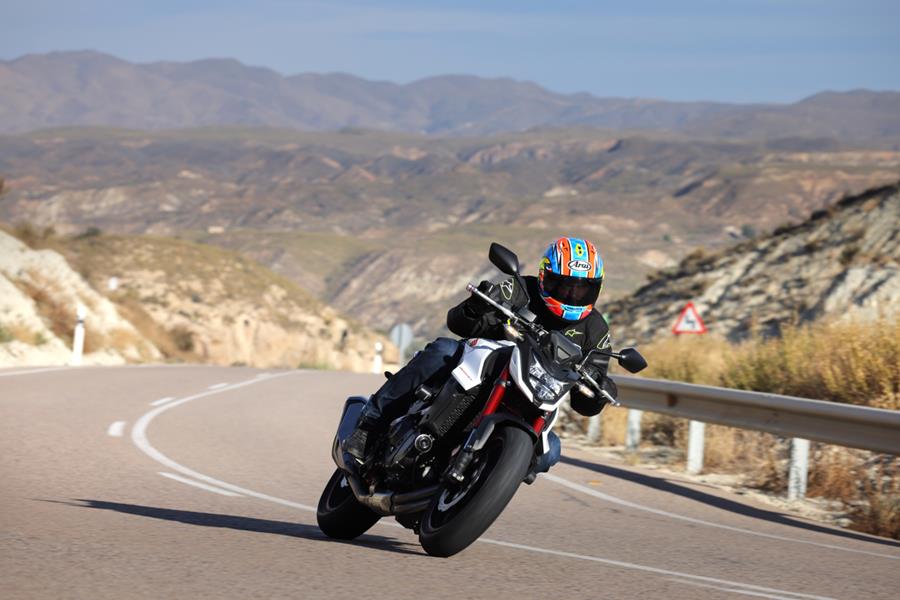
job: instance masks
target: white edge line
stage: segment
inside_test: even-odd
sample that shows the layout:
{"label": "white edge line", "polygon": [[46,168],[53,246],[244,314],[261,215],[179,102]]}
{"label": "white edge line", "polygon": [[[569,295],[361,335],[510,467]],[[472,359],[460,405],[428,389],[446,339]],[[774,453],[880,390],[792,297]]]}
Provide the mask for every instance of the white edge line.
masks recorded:
{"label": "white edge line", "polygon": [[222,489],[203,483],[195,481],[189,479],[175,474],[164,472],[159,472],[158,474],[176,481],[225,496],[240,497],[240,494]]}
{"label": "white edge line", "polygon": [[673,519],[689,522],[695,524],[776,540],[804,544],[824,548],[885,558],[893,560],[900,560],[900,556],[891,555],[830,544],[805,540],[757,531],[711,522],[650,507],[618,498],[576,483],[555,475],[544,473],[542,477],[562,486],[611,503]]}
{"label": "white edge line", "polygon": [[125,428],[126,422],[124,421],[116,421],[109,426],[107,430],[107,434],[112,437],[122,437]]}
{"label": "white edge line", "polygon": [[[256,378],[232,385],[226,388],[199,393],[159,407],[146,413],[135,423],[131,433],[132,441],[139,449],[159,463],[173,470],[192,478],[235,493],[310,512],[317,512],[315,507],[268,495],[215,479],[184,466],[167,457],[151,445],[146,436],[146,430],[151,421],[160,414],[178,405],[211,395],[299,372],[299,371],[275,374],[265,379]],[[778,594],[791,598],[808,598],[814,600],[833,600],[827,597],[803,594],[709,577],[690,574],[593,556],[554,550],[495,540],[481,538],[476,542],[490,544],[537,553],[585,560],[617,567],[677,577],[687,580],[691,580]],[[399,523],[379,521],[378,525],[403,528]],[[192,485],[198,483],[188,480]]]}
{"label": "white edge line", "polygon": [[599,557],[549,549],[489,539],[480,538],[478,542],[568,558],[572,558],[605,564],[611,566],[648,572],[660,575],[674,576],[686,580],[700,581],[715,584],[783,595],[780,597],[795,598],[806,598],[814,600],[833,600],[828,597],[791,592],[787,591],[704,576],[690,574],[643,565]]}
{"label": "white edge line", "polygon": [[780,596],[730,587],[723,587],[715,585],[696,582],[675,578],[670,578],[669,581],[670,581],[703,588],[715,589],[721,591],[773,599],[778,600],[785,600],[785,596]]}
{"label": "white edge line", "polygon": [[57,367],[51,367],[32,369],[27,370],[10,372],[0,373],[0,377],[6,377],[29,374],[47,372],[75,369],[78,367],[62,366]]}
{"label": "white edge line", "polygon": [[210,390],[217,390],[222,389],[230,385],[226,382],[222,382],[224,383],[219,383],[211,385],[207,388]]}
{"label": "white edge line", "polygon": [[161,399],[154,401],[149,404],[152,406],[158,406],[169,402],[176,399],[174,398],[176,397],[166,397]]}
{"label": "white edge line", "polygon": [[278,374],[265,378],[257,378],[230,385],[225,388],[203,392],[162,405],[144,414],[134,425],[131,432],[132,441],[139,449],[159,463],[172,470],[194,479],[232,491],[242,495],[253,497],[306,511],[316,511],[314,507],[271,496],[250,490],[210,477],[177,463],[160,452],[150,444],[146,436],[146,430],[151,421],[160,414],[170,409],[190,401],[269,380],[290,375],[296,373],[292,371]]}

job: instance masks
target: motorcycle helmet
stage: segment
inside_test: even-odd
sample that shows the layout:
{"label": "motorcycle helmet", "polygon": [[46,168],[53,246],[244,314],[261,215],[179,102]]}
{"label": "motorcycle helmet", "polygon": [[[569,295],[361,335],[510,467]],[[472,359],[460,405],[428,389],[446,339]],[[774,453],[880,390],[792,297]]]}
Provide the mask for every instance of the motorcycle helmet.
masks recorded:
{"label": "motorcycle helmet", "polygon": [[604,274],[604,265],[594,245],[587,240],[567,237],[562,237],[551,244],[545,252],[541,259],[538,278],[541,295],[548,309],[557,316],[568,321],[578,321],[589,314],[601,291]]}

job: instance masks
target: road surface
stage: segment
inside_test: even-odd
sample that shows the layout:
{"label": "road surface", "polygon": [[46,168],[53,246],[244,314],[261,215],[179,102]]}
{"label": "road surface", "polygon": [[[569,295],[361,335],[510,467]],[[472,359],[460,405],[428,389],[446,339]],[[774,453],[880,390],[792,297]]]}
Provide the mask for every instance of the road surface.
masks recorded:
{"label": "road surface", "polygon": [[131,366],[127,367],[0,370],[0,583],[3,598],[600,598],[897,598],[900,588],[900,543],[828,527],[752,504],[745,499],[696,483],[594,462],[590,456],[569,450],[553,472],[521,490],[483,539],[455,557],[443,560],[424,555],[414,535],[387,518],[354,543],[330,541],[316,527],[314,509],[322,487],[333,469],[328,450],[344,397],[373,391],[381,381],[377,376],[313,371],[281,371],[199,366]]}

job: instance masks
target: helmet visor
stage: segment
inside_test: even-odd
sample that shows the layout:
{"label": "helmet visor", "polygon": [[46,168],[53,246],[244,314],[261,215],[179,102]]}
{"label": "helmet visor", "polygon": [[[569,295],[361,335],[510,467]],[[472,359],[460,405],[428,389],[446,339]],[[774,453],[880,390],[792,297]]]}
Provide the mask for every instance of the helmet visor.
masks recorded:
{"label": "helmet visor", "polygon": [[602,285],[602,278],[582,278],[559,275],[546,270],[542,282],[544,291],[553,298],[563,304],[578,306],[591,306],[597,301]]}

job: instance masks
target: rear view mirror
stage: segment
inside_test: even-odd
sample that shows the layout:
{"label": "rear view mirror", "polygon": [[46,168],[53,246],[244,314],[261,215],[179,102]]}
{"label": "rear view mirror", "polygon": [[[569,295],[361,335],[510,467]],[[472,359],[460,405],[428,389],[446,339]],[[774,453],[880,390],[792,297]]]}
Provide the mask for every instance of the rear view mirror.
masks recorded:
{"label": "rear view mirror", "polygon": [[618,354],[618,363],[624,368],[631,373],[636,373],[644,369],[648,366],[646,361],[642,355],[634,348],[623,348]]}
{"label": "rear view mirror", "polygon": [[489,250],[489,259],[500,271],[508,275],[517,275],[519,270],[519,265],[517,255],[507,248],[497,243],[492,243]]}

